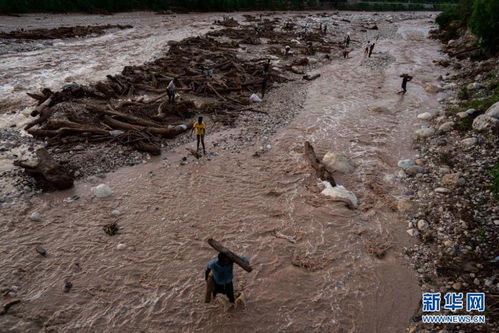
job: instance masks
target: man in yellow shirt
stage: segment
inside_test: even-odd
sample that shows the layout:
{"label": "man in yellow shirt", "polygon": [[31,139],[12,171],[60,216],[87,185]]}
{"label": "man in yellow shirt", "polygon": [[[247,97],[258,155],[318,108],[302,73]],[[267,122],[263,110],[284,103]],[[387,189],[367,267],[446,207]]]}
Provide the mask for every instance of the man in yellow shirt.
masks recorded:
{"label": "man in yellow shirt", "polygon": [[206,125],[203,121],[203,117],[199,117],[197,122],[196,120],[191,131],[191,135],[194,130],[197,137],[197,151],[199,151],[200,146],[200,142],[201,142],[203,149],[203,153],[206,154],[205,148],[204,137],[206,133]]}

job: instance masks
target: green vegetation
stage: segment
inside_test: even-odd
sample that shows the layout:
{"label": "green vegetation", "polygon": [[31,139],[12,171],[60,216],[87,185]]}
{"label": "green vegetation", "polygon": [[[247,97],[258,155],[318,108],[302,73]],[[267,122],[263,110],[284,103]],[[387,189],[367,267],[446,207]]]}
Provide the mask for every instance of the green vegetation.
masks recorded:
{"label": "green vegetation", "polygon": [[459,31],[464,31],[465,28],[469,27],[472,33],[476,35],[479,39],[479,44],[483,50],[490,54],[496,54],[499,50],[499,0],[461,0],[458,5],[446,6],[443,12],[437,17],[436,21],[441,30],[445,31],[444,39],[448,40],[459,37]]}
{"label": "green vegetation", "polygon": [[496,164],[492,170],[491,172],[492,180],[492,192],[496,195],[494,196],[499,197],[499,164]]}

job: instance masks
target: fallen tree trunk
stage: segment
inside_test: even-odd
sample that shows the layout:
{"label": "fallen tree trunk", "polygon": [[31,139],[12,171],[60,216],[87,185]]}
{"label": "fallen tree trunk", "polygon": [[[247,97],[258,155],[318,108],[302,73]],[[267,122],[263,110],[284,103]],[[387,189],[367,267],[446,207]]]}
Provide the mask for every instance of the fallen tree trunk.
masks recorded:
{"label": "fallen tree trunk", "polygon": [[92,126],[88,126],[73,122],[65,120],[59,119],[52,119],[47,124],[47,129],[28,129],[27,132],[33,136],[44,137],[50,137],[68,135],[76,134],[85,132],[94,134],[103,135],[110,135],[108,131],[97,127]]}
{"label": "fallen tree trunk", "polygon": [[209,239],[208,240],[208,244],[213,247],[213,248],[219,252],[223,253],[232,261],[248,272],[252,272],[252,267],[250,266],[248,262],[225,247],[217,241],[211,238]]}
{"label": "fallen tree trunk", "polygon": [[59,163],[52,159],[46,149],[42,148],[35,151],[39,161],[15,161],[14,165],[24,168],[27,173],[35,177],[40,178],[51,186],[59,190],[67,189],[73,187],[73,178],[66,173]]}
{"label": "fallen tree trunk", "polygon": [[35,109],[31,114],[35,116],[39,115],[39,118],[27,124],[24,129],[27,130],[36,125],[44,122],[51,116],[53,112],[52,111],[49,107],[49,105],[52,101],[52,97],[50,97],[46,100]]}
{"label": "fallen tree trunk", "polygon": [[167,128],[161,127],[149,127],[138,125],[134,125],[117,120],[108,116],[104,116],[104,122],[108,125],[114,128],[124,130],[147,131],[147,132],[165,137],[166,138],[172,138],[192,127],[194,122],[190,122],[189,124],[185,125],[172,126]]}
{"label": "fallen tree trunk", "polygon": [[312,146],[307,140],[304,145],[304,153],[309,162],[316,172],[317,177],[322,180],[327,181],[333,186],[336,186],[336,183],[332,174],[328,171],[323,163],[318,159]]}

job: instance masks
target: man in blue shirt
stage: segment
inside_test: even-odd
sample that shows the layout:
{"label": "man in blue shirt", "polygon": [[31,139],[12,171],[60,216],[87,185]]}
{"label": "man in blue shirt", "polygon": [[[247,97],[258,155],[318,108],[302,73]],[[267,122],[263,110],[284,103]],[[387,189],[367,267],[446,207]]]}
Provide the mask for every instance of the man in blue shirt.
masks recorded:
{"label": "man in blue shirt", "polygon": [[[210,262],[207,266],[205,273],[205,279],[207,283],[207,289],[205,301],[207,303],[211,302],[211,297],[215,297],[218,293],[226,295],[233,304],[235,300],[232,280],[233,278],[233,262],[223,253],[219,253],[218,257]],[[243,256],[242,258],[248,262],[250,262],[248,258]]]}

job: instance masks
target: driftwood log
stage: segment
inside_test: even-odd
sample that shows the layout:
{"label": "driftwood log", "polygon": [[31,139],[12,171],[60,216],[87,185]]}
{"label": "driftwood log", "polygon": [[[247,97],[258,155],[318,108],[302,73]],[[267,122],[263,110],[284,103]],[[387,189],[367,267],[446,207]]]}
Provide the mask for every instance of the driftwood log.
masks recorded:
{"label": "driftwood log", "polygon": [[306,157],[315,171],[318,178],[324,181],[328,181],[332,186],[336,186],[336,183],[332,174],[327,170],[325,166],[317,157],[313,147],[307,140],[304,145],[304,153]]}
{"label": "driftwood log", "polygon": [[46,149],[42,148],[35,151],[39,161],[15,161],[14,165],[24,168],[27,173],[35,177],[43,178],[41,179],[46,182],[52,187],[59,190],[67,189],[73,187],[73,178],[66,173],[59,163],[52,159]]}
{"label": "driftwood log", "polygon": [[223,253],[232,261],[248,272],[252,272],[252,268],[247,261],[243,259],[225,247],[217,241],[211,238],[209,239],[208,240],[208,244],[213,247],[213,248],[219,252]]}

